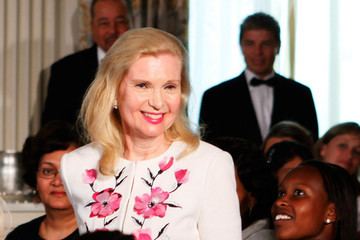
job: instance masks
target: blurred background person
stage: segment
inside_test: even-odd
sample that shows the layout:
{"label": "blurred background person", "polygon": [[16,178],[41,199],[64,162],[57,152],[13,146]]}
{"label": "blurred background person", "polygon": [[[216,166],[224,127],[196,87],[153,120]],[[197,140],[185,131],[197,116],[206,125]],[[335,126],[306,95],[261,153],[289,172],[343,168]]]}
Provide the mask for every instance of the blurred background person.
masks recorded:
{"label": "blurred background person", "polygon": [[67,197],[59,174],[61,157],[66,153],[70,152],[79,147],[80,143],[78,136],[70,124],[60,121],[51,121],[41,128],[35,136],[31,136],[27,138],[22,149],[21,158],[23,162],[24,170],[24,182],[36,190],[37,194],[45,209],[45,215],[32,220],[17,227],[5,238],[9,240],[27,239],[31,240],[46,239],[60,239],[73,240],[77,239],[78,235],[76,220],[72,207]]}
{"label": "blurred background person", "polygon": [[344,122],[333,126],[320,138],[316,144],[315,149],[315,153],[318,159],[331,163],[338,165],[344,168],[352,175],[356,176],[358,172],[360,164],[360,127],[358,123],[352,122]]}
{"label": "blurred background person", "polygon": [[155,28],[136,28],[128,31],[122,35],[108,52],[101,64],[95,80],[86,95],[82,106],[81,113],[84,129],[91,142],[85,146],[64,156],[62,160],[61,171],[65,187],[76,212],[80,233],[99,229],[118,230],[126,234],[136,234],[153,239],[191,240],[200,239],[241,239],[241,221],[237,196],[233,161],[229,154],[214,146],[200,140],[198,135],[191,130],[186,114],[187,102],[190,92],[190,84],[188,74],[188,59],[186,50],[180,41],[171,34]]}
{"label": "blurred background person", "polygon": [[296,142],[288,141],[282,141],[284,142],[279,142],[271,146],[267,153],[266,158],[266,162],[271,172],[277,179],[278,183],[280,183],[290,170],[296,167],[301,163],[308,160],[313,159],[313,155],[311,150],[304,146]]}
{"label": "blurred background person", "polygon": [[116,39],[129,29],[129,20],[127,7],[124,0],[93,0],[90,8],[91,18],[91,24],[92,38],[94,42],[93,46],[89,48],[67,56],[59,60],[52,65],[48,87],[47,95],[42,116],[42,125],[51,120],[63,120],[73,124],[76,122],[80,109],[83,98],[87,89],[94,79],[99,63]]}
{"label": "blurred background person", "polygon": [[312,151],[314,145],[314,141],[311,132],[299,124],[295,122],[291,121],[282,121],[277,123],[271,127],[268,134],[265,139],[262,148],[265,155],[271,146],[276,143],[283,141],[294,141],[306,147]]}
{"label": "blurred background person", "polygon": [[257,12],[246,17],[240,27],[240,34],[239,41],[246,65],[246,69],[238,76],[234,78],[221,83],[205,91],[202,98],[199,122],[204,129],[204,134],[203,139],[207,140],[218,137],[237,137],[252,141],[260,146],[268,133],[270,128],[278,122],[285,120],[290,120],[299,123],[311,132],[314,139],[318,139],[318,127],[317,116],[311,91],[308,87],[291,79],[289,79],[275,72],[273,66],[281,47],[280,30],[279,24],[271,15],[261,12]]}
{"label": "blurred background person", "polygon": [[281,183],[278,192],[278,197],[273,205],[272,212],[277,240],[309,240],[313,239],[336,240],[353,240],[358,239],[356,235],[356,201],[357,191],[355,181],[344,169],[339,166],[319,161],[307,161],[297,167],[289,172]]}

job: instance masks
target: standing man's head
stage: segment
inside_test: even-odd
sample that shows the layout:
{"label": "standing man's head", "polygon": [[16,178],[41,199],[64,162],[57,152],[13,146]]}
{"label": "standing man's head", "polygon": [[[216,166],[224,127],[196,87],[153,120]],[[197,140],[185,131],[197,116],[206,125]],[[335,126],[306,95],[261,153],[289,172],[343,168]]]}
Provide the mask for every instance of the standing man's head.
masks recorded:
{"label": "standing man's head", "polygon": [[92,36],[93,40],[100,48],[106,52],[112,45],[120,35],[121,35],[129,29],[129,22],[127,8],[125,2],[121,0],[93,0],[91,7],[91,20]]}
{"label": "standing man's head", "polygon": [[240,27],[240,44],[245,60],[248,69],[260,77],[264,77],[269,74],[273,71],[273,65],[276,56],[279,52],[281,43],[280,36],[280,28],[278,22],[271,16],[264,13],[260,12],[251,15],[246,18]]}

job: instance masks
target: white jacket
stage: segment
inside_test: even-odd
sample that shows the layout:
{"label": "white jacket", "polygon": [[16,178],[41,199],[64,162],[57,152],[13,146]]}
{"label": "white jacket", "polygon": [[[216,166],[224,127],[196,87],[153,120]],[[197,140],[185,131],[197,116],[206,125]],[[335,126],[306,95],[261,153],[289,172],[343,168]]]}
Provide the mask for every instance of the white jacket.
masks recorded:
{"label": "white jacket", "polygon": [[178,160],[176,158],[185,147],[185,143],[177,141],[172,144],[166,152],[156,158],[140,161],[131,161],[124,159],[118,159],[114,176],[105,176],[99,173],[98,164],[102,151],[98,144],[92,143],[82,147],[64,156],[61,163],[61,175],[69,198],[74,208],[81,234],[99,229],[119,230],[127,234],[134,234],[139,238],[149,235],[152,240],[158,239],[185,240],[241,240],[241,222],[238,199],[236,193],[235,173],[231,156],[227,153],[205,142],[201,142],[198,148],[193,152]]}

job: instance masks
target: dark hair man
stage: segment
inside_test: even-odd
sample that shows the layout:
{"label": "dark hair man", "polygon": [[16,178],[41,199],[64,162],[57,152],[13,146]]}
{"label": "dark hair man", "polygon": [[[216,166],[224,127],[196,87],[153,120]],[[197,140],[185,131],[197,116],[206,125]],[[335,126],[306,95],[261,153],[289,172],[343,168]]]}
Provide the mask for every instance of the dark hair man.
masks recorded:
{"label": "dark hair man", "polygon": [[204,140],[210,140],[217,137],[240,137],[255,142],[260,146],[268,132],[270,127],[278,122],[285,120],[295,121],[310,131],[316,140],[318,136],[318,126],[316,113],[314,103],[311,92],[309,88],[291,79],[286,78],[274,72],[273,67],[276,56],[279,52],[281,44],[280,37],[280,28],[278,23],[271,15],[260,12],[247,17],[241,25],[240,30],[240,45],[246,64],[246,69],[238,76],[209,89],[203,94],[202,104],[200,114],[200,123],[204,130]]}

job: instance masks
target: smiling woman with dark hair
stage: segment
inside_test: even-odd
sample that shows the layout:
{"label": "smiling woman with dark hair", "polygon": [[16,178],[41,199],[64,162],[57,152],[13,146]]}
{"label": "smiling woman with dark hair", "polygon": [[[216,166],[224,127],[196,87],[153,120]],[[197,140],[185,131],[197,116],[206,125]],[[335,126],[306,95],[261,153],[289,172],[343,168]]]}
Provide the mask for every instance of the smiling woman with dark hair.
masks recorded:
{"label": "smiling woman with dark hair", "polygon": [[307,161],[290,171],[281,183],[278,192],[278,198],[273,205],[272,209],[272,213],[274,221],[276,236],[278,240],[285,240],[289,239],[296,240],[324,239],[329,240],[353,240],[357,239],[356,232],[356,201],[357,191],[355,181],[344,169],[339,166],[318,161]]}

